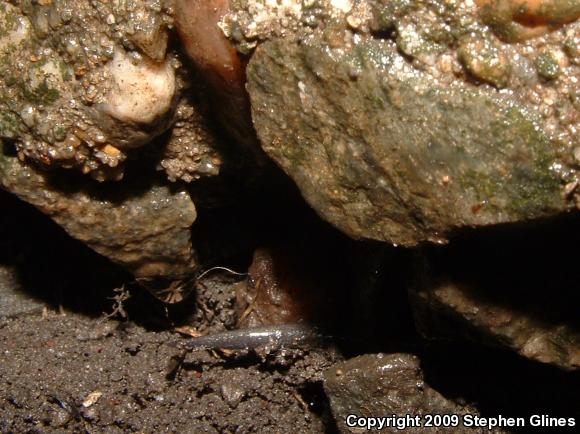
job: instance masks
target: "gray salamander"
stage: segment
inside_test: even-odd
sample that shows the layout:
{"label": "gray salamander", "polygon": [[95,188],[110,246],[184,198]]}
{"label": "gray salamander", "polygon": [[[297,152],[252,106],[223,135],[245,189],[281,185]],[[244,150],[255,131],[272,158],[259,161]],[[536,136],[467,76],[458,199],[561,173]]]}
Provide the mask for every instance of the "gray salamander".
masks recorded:
{"label": "gray salamander", "polygon": [[240,329],[222,332],[204,336],[194,337],[185,342],[180,342],[179,346],[183,349],[188,351],[204,349],[229,349],[233,350],[252,349],[263,347],[270,345],[274,347],[289,347],[293,348],[324,344],[329,341],[332,337],[323,334],[317,329],[311,326],[302,324],[283,324],[245,329]]}

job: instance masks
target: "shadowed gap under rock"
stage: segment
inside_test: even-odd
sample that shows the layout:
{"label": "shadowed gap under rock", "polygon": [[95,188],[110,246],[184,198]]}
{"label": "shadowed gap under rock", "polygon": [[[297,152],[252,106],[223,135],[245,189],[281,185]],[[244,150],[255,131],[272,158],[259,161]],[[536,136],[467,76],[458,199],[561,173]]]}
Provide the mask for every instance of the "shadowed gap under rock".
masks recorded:
{"label": "shadowed gap under rock", "polygon": [[[341,311],[342,322],[334,329],[346,354],[353,355],[374,352],[409,352],[420,355],[428,383],[446,396],[476,404],[484,416],[501,412],[515,416],[536,412],[568,416],[576,410],[580,380],[577,373],[572,374],[528,360],[502,350],[489,349],[459,342],[425,342],[414,329],[412,311],[407,299],[407,288],[412,284],[416,252],[375,243],[351,241],[320,220],[304,203],[296,189],[282,176],[276,175],[232,206],[215,209],[201,209],[192,233],[203,263],[208,267],[218,265],[245,272],[250,262],[253,250],[260,245],[295,246],[315,254],[320,272],[339,276],[345,287],[330,304]],[[579,220],[572,216],[538,223],[515,226],[511,225],[458,234],[448,246],[425,246],[421,253],[429,258],[438,275],[455,278],[477,288],[478,297],[530,314],[540,314],[548,320],[565,320],[574,327],[578,327],[575,259],[571,248],[577,243]],[[0,263],[18,268],[26,291],[52,305],[97,316],[110,311],[115,289],[132,281],[132,277],[79,242],[70,238],[47,217],[8,193],[0,191],[0,239]],[[173,313],[168,320],[166,306],[140,290],[133,290],[127,305],[129,317],[155,328],[161,328],[176,324],[181,316]],[[195,308],[195,296],[177,308],[185,319]]]}

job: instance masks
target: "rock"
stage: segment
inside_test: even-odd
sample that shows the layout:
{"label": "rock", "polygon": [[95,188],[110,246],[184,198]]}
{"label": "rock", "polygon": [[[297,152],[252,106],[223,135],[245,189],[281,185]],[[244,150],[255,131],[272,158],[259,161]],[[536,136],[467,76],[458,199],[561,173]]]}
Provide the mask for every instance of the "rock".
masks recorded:
{"label": "rock", "polygon": [[528,358],[544,363],[553,364],[567,370],[578,370],[580,366],[580,334],[565,324],[552,325],[543,323],[542,318],[537,318],[525,313],[520,313],[509,307],[483,301],[476,292],[449,283],[434,287],[420,294],[419,302],[422,306],[417,309],[417,317],[421,330],[427,337],[439,339],[468,339],[509,348]]}
{"label": "rock", "polygon": [[576,21],[580,16],[580,5],[576,1],[568,0],[475,0],[479,7],[483,20],[494,29],[500,38],[511,41],[523,41],[559,28],[562,24]]}
{"label": "rock", "polygon": [[[542,128],[535,110],[509,94],[455,80],[446,83],[412,66],[399,54],[391,41],[369,38],[356,43],[332,45],[320,35],[310,35],[302,39],[289,37],[266,42],[257,48],[248,67],[248,88],[251,96],[254,122],[264,150],[295,180],[307,201],[321,216],[352,237],[379,240],[410,246],[426,241],[445,242],[453,231],[462,228],[531,220],[561,213],[570,207],[562,193],[563,161],[558,153],[559,145]],[[342,40],[331,30],[335,40]]]}
{"label": "rock", "polygon": [[0,319],[8,317],[13,317],[25,314],[41,311],[45,305],[41,302],[26,294],[23,290],[19,281],[17,271],[12,267],[0,264]]}
{"label": "rock", "polygon": [[510,71],[509,62],[506,55],[495,47],[486,41],[465,39],[462,43],[458,50],[459,57],[467,70],[475,77],[480,80],[488,82],[500,88],[507,83]]}
{"label": "rock", "polygon": [[300,233],[293,233],[284,244],[257,247],[254,252],[253,259],[248,269],[248,280],[236,290],[237,308],[242,310],[237,326],[244,328],[272,325],[301,323],[318,325],[322,327],[344,322],[342,312],[345,295],[349,286],[347,277],[332,271],[334,266],[340,268],[342,264],[340,254],[345,252],[338,243],[334,246],[336,253],[319,247],[330,241],[324,238],[324,229],[317,231],[318,240],[312,232],[316,228],[309,228],[302,225]]}
{"label": "rock", "polygon": [[446,252],[433,251],[419,257],[416,268],[416,281],[411,290],[411,299],[417,328],[424,337],[432,341],[449,341],[470,342],[511,350],[527,358],[543,363],[551,364],[565,370],[576,371],[580,368],[580,331],[577,312],[576,277],[574,261],[554,241],[557,237],[551,232],[544,237],[520,235],[513,244],[504,238],[494,241],[474,241],[468,245],[453,246]]}
{"label": "rock", "polygon": [[246,395],[246,392],[243,387],[237,384],[227,383],[223,383],[220,389],[221,395],[225,402],[233,409],[235,409]]}
{"label": "rock", "polygon": [[[531,220],[559,214],[579,202],[575,188],[578,175],[570,152],[579,142],[575,89],[579,71],[575,48],[579,25],[573,12],[547,32],[540,32],[530,40],[528,48],[497,38],[495,27],[481,14],[487,3],[433,1],[321,2],[310,8],[290,1],[287,18],[280,18],[277,6],[267,13],[252,7],[253,2],[234,2],[233,12],[224,18],[224,30],[244,53],[257,45],[247,71],[255,126],[264,149],[297,183],[306,199],[322,217],[353,237],[373,239],[411,246],[426,241],[445,242],[457,229]],[[347,6],[339,12],[338,3]],[[539,17],[547,11],[536,10]]]}
{"label": "rock", "polygon": [[167,27],[172,21],[159,0],[131,1],[119,3],[64,0],[40,2],[0,2],[0,137],[13,140],[20,156],[46,167],[75,168],[99,180],[120,179],[124,173],[123,164],[130,150],[145,145],[171,127],[176,100],[180,91],[175,72],[175,54],[166,54],[168,34]]}
{"label": "rock", "polygon": [[188,98],[181,98],[176,110],[176,122],[167,141],[160,164],[167,174],[169,180],[173,182],[179,180],[189,183],[203,177],[219,175],[223,159],[222,155],[216,150],[216,138],[209,130],[201,113],[191,102]]}
{"label": "rock", "polygon": [[0,154],[0,186],[35,206],[58,223],[72,236],[82,241],[99,253],[122,265],[138,277],[159,277],[178,278],[191,275],[195,267],[194,255],[190,238],[190,228],[196,218],[196,209],[187,192],[179,189],[173,190],[154,180],[141,180],[106,186],[82,182],[75,183],[69,178],[60,179],[58,175],[35,170],[21,162],[15,157]]}
{"label": "rock", "polygon": [[[254,253],[252,262],[248,270],[248,282],[238,290],[237,298],[243,300],[238,303],[245,307],[238,323],[243,327],[253,327],[263,325],[308,322],[313,319],[311,308],[317,314],[318,303],[312,303],[312,299],[306,298],[311,294],[315,294],[318,289],[322,290],[321,285],[309,286],[305,278],[304,266],[298,267],[295,254],[285,245],[284,249],[258,248]],[[300,260],[304,257],[305,253],[301,252]]]}
{"label": "rock", "polygon": [[[462,407],[447,399],[427,385],[424,381],[418,358],[409,354],[367,354],[336,364],[324,373],[324,390],[329,398],[332,411],[341,433],[360,432],[346,426],[347,415],[370,416],[398,416],[405,418],[408,414],[411,418],[428,414],[453,414],[459,416],[466,413],[477,414],[476,410],[466,407]],[[428,429],[421,425],[409,426],[403,431],[411,433],[423,433]],[[473,429],[456,426],[447,430],[441,429],[435,432],[473,432]],[[380,432],[396,433],[401,431],[395,426],[391,425]]]}
{"label": "rock", "polygon": [[263,167],[267,161],[257,142],[251,119],[249,99],[245,87],[245,62],[223,33],[220,24],[224,15],[228,13],[230,6],[230,0],[214,0],[210,2],[203,0],[175,0],[174,5],[175,27],[184,50],[210,89],[210,100],[214,109],[214,116],[228,136],[239,146],[239,151],[247,154],[253,163]]}

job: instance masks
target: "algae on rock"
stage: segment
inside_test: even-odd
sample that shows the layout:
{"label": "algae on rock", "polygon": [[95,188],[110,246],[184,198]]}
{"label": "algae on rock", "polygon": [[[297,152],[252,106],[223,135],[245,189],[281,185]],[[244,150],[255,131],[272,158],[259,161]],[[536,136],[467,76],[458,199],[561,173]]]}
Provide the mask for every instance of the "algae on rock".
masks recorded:
{"label": "algae on rock", "polygon": [[305,198],[322,217],[353,237],[380,240],[410,246],[426,241],[445,242],[451,232],[460,228],[529,220],[559,214],[570,207],[561,194],[562,163],[559,156],[559,145],[542,130],[533,109],[509,94],[501,94],[487,87],[477,87],[458,81],[442,85],[431,76],[410,66],[390,41],[371,39],[340,47],[330,47],[321,36],[311,35],[302,39],[289,37],[266,42],[257,48],[248,67],[248,87],[252,102],[254,123],[265,150],[297,183]]}

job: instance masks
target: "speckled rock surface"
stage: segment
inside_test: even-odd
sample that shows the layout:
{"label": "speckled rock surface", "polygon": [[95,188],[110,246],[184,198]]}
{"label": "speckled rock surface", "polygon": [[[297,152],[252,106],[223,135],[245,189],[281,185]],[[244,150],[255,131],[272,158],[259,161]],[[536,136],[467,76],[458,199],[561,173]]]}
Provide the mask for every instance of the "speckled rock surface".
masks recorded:
{"label": "speckled rock surface", "polygon": [[[527,46],[504,43],[478,19],[477,10],[462,2],[432,3],[418,2],[370,3],[365,14],[358,5],[343,19],[329,19],[310,28],[274,33],[283,35],[257,45],[248,68],[248,88],[252,102],[254,123],[265,151],[295,180],[306,199],[321,216],[351,236],[411,246],[424,241],[445,242],[455,229],[529,220],[559,214],[572,207],[576,181],[572,152],[577,143],[577,112],[573,104],[578,75],[577,56],[563,54],[567,40],[573,45],[576,23],[529,42]],[[545,49],[562,61],[561,74],[556,80],[546,80],[532,62]],[[252,24],[236,22],[247,32]]]}
{"label": "speckled rock surface", "polygon": [[175,278],[192,274],[195,264],[190,238],[190,228],[196,217],[195,207],[187,192],[177,189],[173,190],[153,180],[136,184],[125,183],[122,190],[117,185],[104,186],[75,183],[33,169],[13,157],[0,155],[0,186],[32,204],[51,217],[72,236],[84,242],[98,252],[124,266],[138,277],[156,277],[161,276]]}
{"label": "speckled rock surface", "polygon": [[219,174],[222,161],[222,156],[216,150],[216,139],[208,128],[202,114],[189,98],[182,98],[178,104],[176,111],[176,121],[167,140],[160,165],[167,174],[169,180],[173,182],[180,180],[189,183],[205,176],[215,176]]}
{"label": "speckled rock surface", "polygon": [[20,155],[41,165],[75,168],[100,180],[121,178],[123,174],[123,164],[130,150],[142,146],[168,129],[171,124],[179,87],[175,72],[179,64],[174,55],[167,55],[168,30],[171,20],[163,2],[157,0],[117,2],[99,2],[59,0],[39,2],[22,1],[0,2],[0,137],[14,139]]}
{"label": "speckled rock surface", "polygon": [[[344,433],[359,432],[354,428],[347,427],[346,421],[347,415],[370,416],[415,416],[427,414],[454,414],[475,413],[473,409],[462,407],[447,399],[430,387],[424,381],[418,358],[414,355],[399,353],[401,354],[368,354],[336,364],[325,372],[324,389],[330,400],[332,411],[340,432]],[[441,428],[439,432],[478,432],[471,429],[458,426],[445,430]],[[405,432],[416,433],[424,433],[428,429],[421,426],[405,428]],[[396,427],[391,426],[381,431],[390,433],[401,432]]]}

